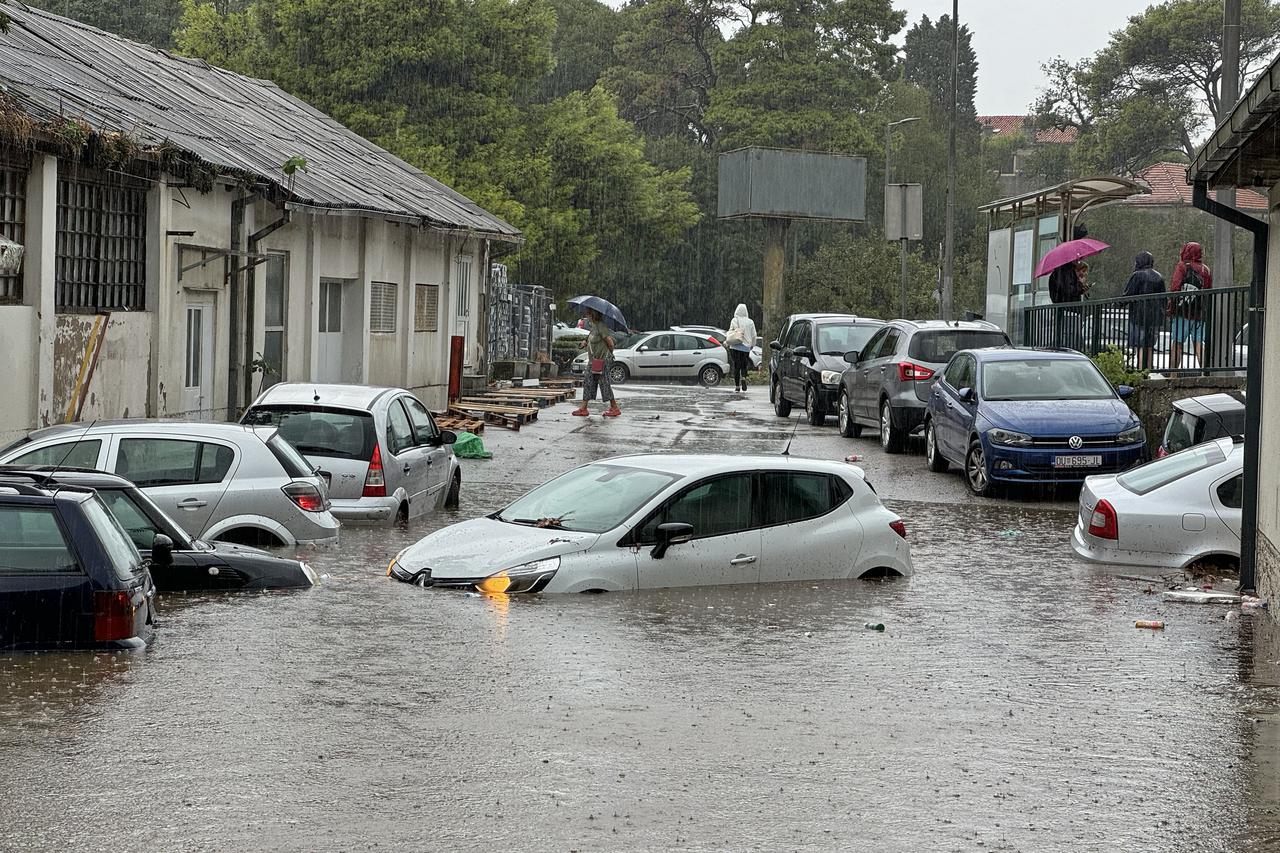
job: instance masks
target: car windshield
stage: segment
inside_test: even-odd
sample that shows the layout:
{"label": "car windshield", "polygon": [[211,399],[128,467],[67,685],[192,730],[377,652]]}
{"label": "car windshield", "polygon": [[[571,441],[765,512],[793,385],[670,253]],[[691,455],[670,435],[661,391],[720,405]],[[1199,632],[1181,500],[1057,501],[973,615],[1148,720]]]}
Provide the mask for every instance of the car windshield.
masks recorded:
{"label": "car windshield", "polygon": [[114,515],[107,509],[98,496],[94,495],[82,503],[85,514],[111,560],[113,568],[122,580],[130,580],[141,571],[141,557],[138,550]]}
{"label": "car windshield", "polygon": [[1227,459],[1217,441],[1196,446],[1151,462],[1120,475],[1117,481],[1121,486],[1138,495],[1143,495],[1169,484],[1187,475],[1223,462]]}
{"label": "car windshield", "polygon": [[[155,534],[164,534],[171,537],[176,551],[193,550],[194,546],[181,527],[149,499],[145,494],[138,490],[110,489],[98,488],[98,494],[139,550],[151,550]],[[165,523],[159,524],[151,519],[160,519]]]}
{"label": "car windshield", "polygon": [[1064,400],[1115,399],[1115,391],[1092,363],[1083,358],[1065,359],[1040,358],[991,361],[984,364],[982,370],[982,397],[987,400]]}
{"label": "car windshield", "polygon": [[909,357],[922,362],[943,364],[948,363],[958,350],[975,349],[1007,345],[1007,340],[1003,332],[991,330],[962,330],[928,331],[919,333],[912,337],[908,352]]}
{"label": "car windshield", "polygon": [[279,436],[303,454],[334,458],[369,460],[377,437],[372,415],[367,412],[314,406],[271,405],[251,408],[244,417],[243,423],[253,426],[277,426]]}
{"label": "car windshield", "polygon": [[592,464],[571,471],[533,490],[492,517],[509,523],[591,533],[603,533],[619,525],[680,476],[664,472],[604,464]]}
{"label": "car windshield", "polygon": [[850,351],[861,351],[866,343],[879,327],[867,324],[857,325],[851,324],[822,324],[817,329],[819,354],[841,356]]}
{"label": "car windshield", "polygon": [[1175,410],[1167,425],[1163,443],[1166,452],[1172,454],[1192,446],[1197,443],[1197,431],[1204,426],[1199,419],[1190,413]]}

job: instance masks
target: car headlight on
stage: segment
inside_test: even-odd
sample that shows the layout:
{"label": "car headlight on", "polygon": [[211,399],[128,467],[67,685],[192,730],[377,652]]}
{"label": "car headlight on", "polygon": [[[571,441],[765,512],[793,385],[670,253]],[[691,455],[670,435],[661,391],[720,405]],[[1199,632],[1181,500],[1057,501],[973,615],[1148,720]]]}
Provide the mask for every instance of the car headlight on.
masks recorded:
{"label": "car headlight on", "polygon": [[552,557],[527,563],[494,573],[475,585],[480,592],[513,594],[539,591],[546,586],[558,569],[561,561],[559,557]]}
{"label": "car headlight on", "polygon": [[828,385],[841,383],[841,371],[823,370],[821,373],[821,382]]}
{"label": "car headlight on", "polygon": [[1026,434],[1013,431],[995,428],[988,431],[987,435],[991,442],[995,444],[1009,446],[1022,447],[1031,446],[1033,442],[1032,437]]}
{"label": "car headlight on", "polygon": [[1124,445],[1137,443],[1141,442],[1145,443],[1146,437],[1144,428],[1139,425],[1122,432],[1117,437],[1117,443]]}

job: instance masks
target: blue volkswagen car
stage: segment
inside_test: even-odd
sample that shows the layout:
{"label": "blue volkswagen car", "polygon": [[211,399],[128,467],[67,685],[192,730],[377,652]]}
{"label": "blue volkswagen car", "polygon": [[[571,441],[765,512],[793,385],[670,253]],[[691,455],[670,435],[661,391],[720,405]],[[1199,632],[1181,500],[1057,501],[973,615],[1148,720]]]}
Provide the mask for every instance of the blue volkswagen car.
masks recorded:
{"label": "blue volkswagen car", "polygon": [[1080,483],[1089,475],[1121,472],[1146,460],[1146,437],[1140,422],[1123,400],[1133,391],[1125,385],[1115,389],[1087,356],[1069,350],[1004,347],[956,352],[931,391],[925,422],[926,462],[931,470],[943,473],[951,464],[961,467],[971,492],[986,497],[1004,483]]}

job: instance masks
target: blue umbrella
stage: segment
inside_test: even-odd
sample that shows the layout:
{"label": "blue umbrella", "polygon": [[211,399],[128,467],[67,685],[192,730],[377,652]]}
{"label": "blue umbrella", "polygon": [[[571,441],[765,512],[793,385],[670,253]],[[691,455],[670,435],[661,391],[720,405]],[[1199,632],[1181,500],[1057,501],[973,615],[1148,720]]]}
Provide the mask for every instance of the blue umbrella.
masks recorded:
{"label": "blue umbrella", "polygon": [[629,326],[622,311],[605,299],[591,295],[584,295],[568,300],[568,304],[578,307],[584,311],[588,309],[594,310],[601,314],[607,326],[615,330],[625,332],[629,330]]}

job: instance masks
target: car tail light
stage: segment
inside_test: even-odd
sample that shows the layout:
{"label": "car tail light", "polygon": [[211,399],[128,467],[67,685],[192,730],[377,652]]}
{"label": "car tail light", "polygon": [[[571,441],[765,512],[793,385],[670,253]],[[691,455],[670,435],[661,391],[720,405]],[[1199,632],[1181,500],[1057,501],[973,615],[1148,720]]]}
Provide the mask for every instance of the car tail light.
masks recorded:
{"label": "car tail light", "polygon": [[712,346],[720,346],[723,344],[718,339],[713,336],[708,336],[707,339]]}
{"label": "car tail light", "polygon": [[130,638],[135,635],[135,623],[136,611],[130,591],[106,590],[94,591],[94,642],[108,642]]}
{"label": "car tail light", "polygon": [[1168,452],[1163,445],[1158,447],[1156,453],[1156,458],[1162,458],[1168,455]]}
{"label": "car tail light", "polygon": [[919,365],[909,362],[900,362],[898,365],[899,377],[900,381],[919,381],[931,379],[934,375],[934,371]]}
{"label": "car tail light", "polygon": [[385,480],[379,445],[375,444],[364,484],[362,497],[386,497]]}
{"label": "car tail light", "polygon": [[301,482],[292,482],[282,487],[282,491],[301,509],[308,512],[323,512],[326,508],[326,503],[323,495],[317,487],[309,483]]}
{"label": "car tail light", "polygon": [[889,523],[892,530],[905,540],[908,536],[906,526],[904,521],[899,519]]}
{"label": "car tail light", "polygon": [[1097,538],[1113,540],[1118,540],[1118,517],[1113,507],[1106,499],[1098,501],[1091,516],[1089,526],[1089,534]]}

